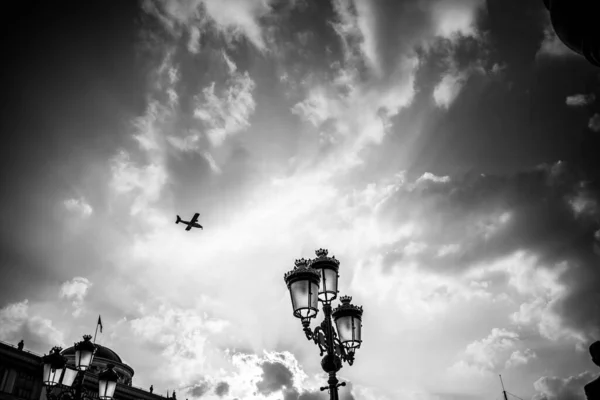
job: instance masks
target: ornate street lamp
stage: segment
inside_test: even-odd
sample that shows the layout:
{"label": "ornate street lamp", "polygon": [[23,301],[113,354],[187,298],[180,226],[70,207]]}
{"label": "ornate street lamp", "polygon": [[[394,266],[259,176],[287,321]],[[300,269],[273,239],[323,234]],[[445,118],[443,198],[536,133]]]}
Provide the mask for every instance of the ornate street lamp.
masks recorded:
{"label": "ornate street lamp", "polygon": [[42,356],[43,370],[43,384],[47,387],[51,387],[55,386],[59,384],[65,368],[66,366],[66,358],[60,354],[62,348],[56,346],[51,349],[49,355]]}
{"label": "ornate street lamp", "polygon": [[74,345],[75,353],[75,360],[76,368],[81,371],[87,370],[91,364],[96,350],[96,346],[90,341],[92,337],[91,335],[84,335],[83,338],[84,340]]}
{"label": "ornate street lamp", "polygon": [[[97,347],[90,340],[92,335],[83,335],[84,341],[75,344],[75,359],[76,369],[69,368],[67,365],[67,358],[60,354],[62,349],[59,347],[53,347],[49,355],[42,356],[43,368],[43,383],[46,388],[46,392],[48,400],[84,400],[92,400],[94,397],[84,389],[83,385],[85,377],[85,371],[90,367]],[[99,381],[99,395],[101,400],[111,400],[114,394],[115,389],[118,376],[112,369],[113,365],[109,365],[109,369],[100,374]],[[60,391],[55,393],[54,387],[60,387]],[[77,384],[73,388],[73,383],[77,377]],[[83,373],[78,374],[79,370]]]}
{"label": "ornate street lamp", "polygon": [[[339,261],[333,257],[327,257],[328,251],[323,248],[316,251],[317,258],[311,261],[303,259],[296,260],[294,269],[283,276],[290,292],[294,316],[300,318],[307,338],[319,346],[321,356],[325,355],[321,362],[322,369],[329,375],[328,385],[319,389],[324,390],[329,389],[330,400],[338,400],[338,386],[346,386],[345,382],[339,383],[336,374],[342,367],[342,361],[346,361],[349,365],[353,364],[355,351],[361,346],[362,340],[361,333],[363,308],[350,304],[351,297],[345,296],[340,297],[342,304],[332,312],[331,302],[337,298]],[[310,330],[310,320],[317,316],[319,300],[322,304],[325,319],[314,330]],[[333,325],[332,316],[336,326]]]}
{"label": "ornate street lamp", "polygon": [[99,396],[100,400],[111,400],[113,397],[115,391],[118,378],[118,374],[113,370],[114,366],[113,364],[108,364],[107,369],[99,374]]}
{"label": "ornate street lamp", "polygon": [[341,344],[348,355],[348,363],[352,366],[355,350],[359,348],[362,342],[361,336],[362,326],[362,315],[363,311],[361,307],[350,304],[352,297],[348,296],[342,296],[339,300],[343,303],[335,309],[332,313],[334,319]]}
{"label": "ornate street lamp", "polygon": [[318,312],[318,297],[320,278],[319,273],[308,266],[309,261],[302,258],[295,261],[295,269],[285,274],[284,278],[290,292],[294,316],[301,319],[310,323],[310,318],[315,317]]}

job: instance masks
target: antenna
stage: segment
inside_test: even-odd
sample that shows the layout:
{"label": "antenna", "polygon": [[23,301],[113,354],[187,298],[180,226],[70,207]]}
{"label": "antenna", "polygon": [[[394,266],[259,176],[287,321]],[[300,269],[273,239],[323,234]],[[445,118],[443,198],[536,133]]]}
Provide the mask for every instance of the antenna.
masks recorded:
{"label": "antenna", "polygon": [[504,400],[508,400],[505,389],[504,387],[502,378],[500,374],[499,375],[502,387],[503,394],[504,398]]}

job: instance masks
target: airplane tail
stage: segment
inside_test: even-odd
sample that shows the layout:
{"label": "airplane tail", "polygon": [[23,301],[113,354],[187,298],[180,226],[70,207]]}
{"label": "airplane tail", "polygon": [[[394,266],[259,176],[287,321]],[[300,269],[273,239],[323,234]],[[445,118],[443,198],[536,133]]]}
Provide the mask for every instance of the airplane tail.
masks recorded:
{"label": "airplane tail", "polygon": [[179,215],[177,215],[176,225],[177,224],[182,221],[181,220],[181,219]]}

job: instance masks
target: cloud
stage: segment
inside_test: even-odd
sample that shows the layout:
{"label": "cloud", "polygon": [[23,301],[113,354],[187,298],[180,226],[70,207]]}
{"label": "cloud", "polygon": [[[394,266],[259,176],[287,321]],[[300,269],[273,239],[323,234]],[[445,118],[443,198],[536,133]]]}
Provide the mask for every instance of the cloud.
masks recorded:
{"label": "cloud", "polygon": [[74,317],[79,317],[84,310],[83,306],[84,300],[92,283],[88,279],[81,277],[76,277],[71,280],[63,282],[60,289],[59,297],[64,299],[71,300],[74,309],[73,314]]}
{"label": "cloud", "polygon": [[68,211],[80,214],[83,217],[88,217],[92,214],[93,210],[91,206],[82,198],[77,199],[71,198],[72,199],[65,200],[63,204]]}
{"label": "cloud", "polygon": [[[434,250],[415,256],[422,268],[437,271],[466,270],[479,271],[477,276],[482,279],[493,271],[503,270],[510,278],[509,282],[525,300],[514,321],[536,323],[542,334],[555,339],[566,335],[583,340],[584,336],[593,336],[599,333],[600,321],[593,310],[593,286],[598,284],[600,277],[595,271],[594,234],[597,230],[598,207],[585,206],[585,218],[579,218],[572,199],[591,199],[584,204],[597,204],[590,200],[599,198],[599,189],[592,178],[576,167],[560,162],[551,166],[545,166],[511,177],[480,176],[443,182],[427,181],[427,186],[401,182],[379,208],[378,213],[391,226],[398,223],[418,222],[419,229],[409,237],[390,244],[391,248],[405,246],[408,241],[422,241]],[[457,245],[461,250],[450,257],[439,258],[436,251],[446,245]],[[386,266],[400,268],[400,255],[384,259]],[[511,259],[520,264],[519,268],[510,265]]]}
{"label": "cloud", "polygon": [[523,358],[520,352],[514,350],[519,339],[519,335],[515,332],[499,328],[493,328],[487,337],[468,344],[464,352],[464,358],[455,364],[451,369],[458,370],[471,368],[481,373],[488,372],[496,372],[506,366],[514,365],[517,359],[521,360]]}
{"label": "cloud", "polygon": [[200,44],[200,40],[201,34],[200,29],[196,26],[192,26],[189,28],[189,32],[188,51],[194,54],[198,53]]}
{"label": "cloud", "polygon": [[525,349],[524,351],[518,350],[514,351],[506,362],[505,366],[506,370],[512,367],[515,367],[526,364],[532,359],[536,358],[538,356],[530,349]]}
{"label": "cloud", "polygon": [[555,377],[549,377],[545,376],[540,378],[534,382],[534,389],[538,392],[533,398],[533,400],[585,400],[585,395],[583,387],[588,383],[594,379],[594,375],[589,372],[584,372],[578,375],[565,378]]}
{"label": "cloud", "polygon": [[230,77],[219,95],[215,94],[215,81],[202,90],[202,95],[197,97],[194,117],[203,122],[207,129],[206,133],[211,144],[215,147],[222,145],[226,138],[245,129],[250,126],[249,119],[255,108],[255,102],[252,96],[255,84],[247,72],[239,73],[235,64],[224,54],[224,58],[230,73]]}
{"label": "cloud", "polygon": [[64,334],[54,326],[51,320],[35,315],[31,315],[31,309],[28,299],[21,302],[9,304],[0,309],[0,337],[3,341],[16,343],[23,338],[26,347],[35,351],[45,351],[54,346],[64,346]]}
{"label": "cloud", "polygon": [[209,339],[221,334],[228,325],[227,321],[220,319],[199,316],[195,310],[170,307],[162,304],[154,312],[138,318],[133,319],[129,322],[133,334],[151,347],[159,349],[168,364],[169,376],[181,382],[188,382],[193,380],[196,374],[206,370],[207,364],[211,362],[210,353],[215,350]]}
{"label": "cloud", "polygon": [[226,382],[219,382],[215,388],[215,394],[216,394],[220,397],[222,397],[228,394],[229,392],[230,387],[228,383]]}
{"label": "cloud", "polygon": [[589,129],[590,129],[595,132],[600,132],[600,115],[599,113],[595,113],[590,119],[588,125]]}
{"label": "cloud", "polygon": [[130,211],[132,216],[139,213],[155,202],[159,200],[161,191],[167,180],[167,176],[164,164],[160,162],[151,162],[144,166],[139,166],[131,160],[129,153],[125,151],[121,151],[112,159],[112,186],[118,194],[124,194],[131,193],[134,198]]}
{"label": "cloud", "polygon": [[547,26],[544,29],[544,37],[536,54],[536,57],[544,56],[557,57],[572,57],[577,55],[577,53],[567,47],[560,39],[556,34],[551,24],[548,16]]}
{"label": "cloud", "polygon": [[570,96],[569,95],[566,99],[566,104],[570,106],[576,107],[588,105],[594,102],[595,100],[595,94],[591,93],[592,94],[577,94]]}
{"label": "cloud", "polygon": [[435,88],[433,92],[433,96],[436,103],[439,107],[447,109],[456,98],[460,92],[465,82],[465,74],[454,74],[450,73],[445,75]]}
{"label": "cloud", "polygon": [[434,22],[434,31],[437,36],[449,39],[454,39],[458,36],[471,36],[475,37],[479,36],[476,25],[476,18],[478,10],[485,6],[485,2],[480,0],[464,0],[462,1],[444,1],[432,2],[432,18]]}
{"label": "cloud", "polygon": [[259,20],[269,14],[271,10],[268,1],[260,0],[195,0],[182,2],[175,0],[170,0],[165,2],[146,0],[142,5],[145,12],[155,16],[172,35],[180,36],[184,31],[189,32],[188,48],[193,54],[198,51],[198,39],[204,30],[213,29],[228,41],[238,41],[245,38],[260,51],[266,51],[262,28]]}
{"label": "cloud", "polygon": [[261,366],[263,370],[262,380],[256,383],[259,393],[266,395],[270,395],[271,393],[279,391],[285,388],[291,388],[293,385],[293,373],[283,364],[279,362],[264,362]]}
{"label": "cloud", "polygon": [[210,386],[208,382],[203,382],[199,384],[198,384],[189,390],[189,393],[192,397],[197,398],[201,397],[207,393],[210,389]]}

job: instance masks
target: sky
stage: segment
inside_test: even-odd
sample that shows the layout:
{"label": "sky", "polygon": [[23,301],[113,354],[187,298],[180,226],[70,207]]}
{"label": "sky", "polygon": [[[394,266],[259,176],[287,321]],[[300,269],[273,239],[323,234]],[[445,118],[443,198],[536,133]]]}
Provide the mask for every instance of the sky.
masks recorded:
{"label": "sky", "polygon": [[[189,399],[327,399],[317,346],[307,340],[292,310],[283,276],[298,258],[314,258],[316,249],[325,248],[340,261],[340,293],[363,307],[363,344],[353,365],[340,370],[342,400],[415,400],[500,399],[500,373],[509,392],[526,400],[584,399],[582,386],[599,375],[589,356],[588,345],[600,338],[600,186],[600,103],[600,71],[566,48],[554,35],[543,1],[501,0],[145,0],[137,2],[112,1],[20,3],[2,29],[4,47],[0,161],[2,186],[0,224],[0,340],[14,344],[24,338],[26,349],[42,354],[55,345],[66,347],[94,332],[99,314],[104,326],[96,342],[115,350],[135,371],[132,385]],[[187,232],[174,222],[178,214],[185,220],[197,211],[204,229]]]}

